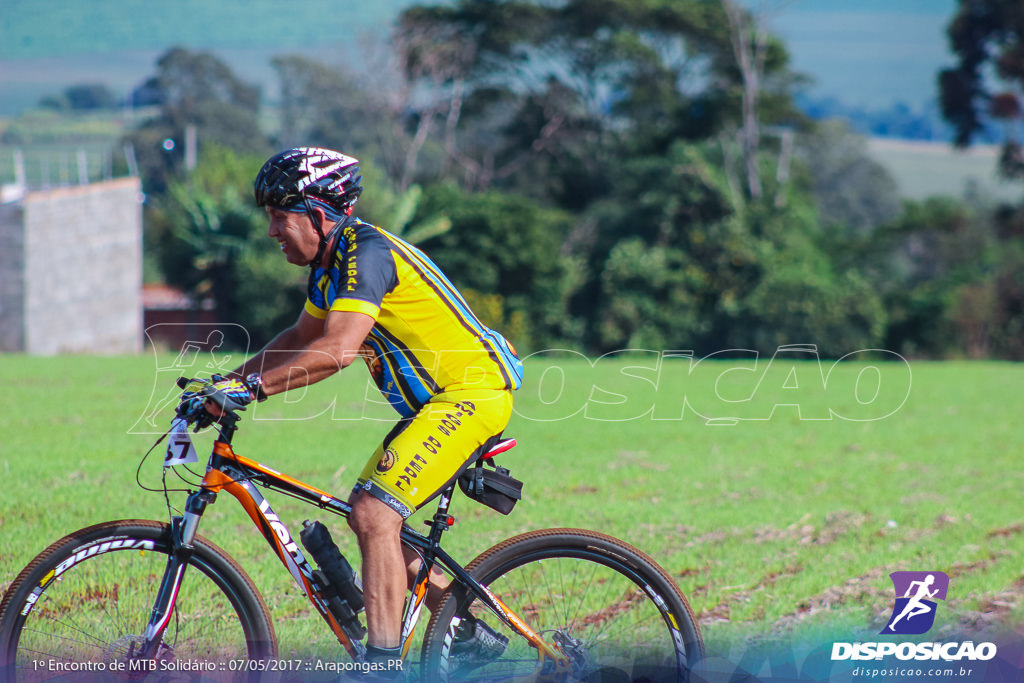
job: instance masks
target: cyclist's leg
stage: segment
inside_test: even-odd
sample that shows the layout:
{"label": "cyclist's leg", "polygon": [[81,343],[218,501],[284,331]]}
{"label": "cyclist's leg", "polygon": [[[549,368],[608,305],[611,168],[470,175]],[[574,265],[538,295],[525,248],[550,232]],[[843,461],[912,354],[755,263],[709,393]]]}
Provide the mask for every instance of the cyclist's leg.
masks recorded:
{"label": "cyclist's leg", "polygon": [[357,538],[362,558],[362,572],[365,610],[369,634],[367,644],[379,648],[397,648],[401,639],[401,613],[405,595],[406,584],[400,539],[400,532],[403,521],[402,517],[389,506],[364,492],[358,492],[352,498],[352,512],[349,518],[349,523]]}
{"label": "cyclist's leg", "polygon": [[[423,602],[429,611],[434,611],[440,603],[442,597],[450,582],[447,575],[436,565],[431,568],[427,592]],[[415,550],[403,545],[402,551],[406,569],[407,589],[412,591],[422,563],[420,556]]]}
{"label": "cyclist's leg", "polygon": [[[511,415],[511,393],[499,390],[458,390],[437,395],[414,416],[399,423],[388,435],[369,460],[358,481],[354,492],[364,491],[387,505],[404,519],[434,498],[461,473],[477,449],[489,439],[503,431]],[[427,608],[434,609],[448,582],[444,573],[436,571],[431,573],[431,585],[427,597]],[[410,581],[414,580],[420,562],[414,551],[403,547],[404,557]]]}

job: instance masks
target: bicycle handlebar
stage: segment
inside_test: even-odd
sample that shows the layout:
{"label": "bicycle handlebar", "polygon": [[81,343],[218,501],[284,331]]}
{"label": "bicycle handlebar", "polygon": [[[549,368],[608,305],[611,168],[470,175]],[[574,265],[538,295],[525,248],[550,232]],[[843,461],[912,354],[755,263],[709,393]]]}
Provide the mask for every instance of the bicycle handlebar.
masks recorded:
{"label": "bicycle handlebar", "polygon": [[[224,432],[224,427],[228,427],[231,433],[240,417],[236,411],[227,408],[213,401],[221,412],[220,416],[212,414],[206,407],[207,403],[211,398],[199,394],[193,398],[202,400],[193,400],[189,406],[181,402],[176,409],[177,416],[186,420],[187,425],[196,425],[197,429],[207,427],[214,424],[220,424],[222,435]],[[180,376],[176,381],[176,385],[184,391],[191,383],[198,380]]]}

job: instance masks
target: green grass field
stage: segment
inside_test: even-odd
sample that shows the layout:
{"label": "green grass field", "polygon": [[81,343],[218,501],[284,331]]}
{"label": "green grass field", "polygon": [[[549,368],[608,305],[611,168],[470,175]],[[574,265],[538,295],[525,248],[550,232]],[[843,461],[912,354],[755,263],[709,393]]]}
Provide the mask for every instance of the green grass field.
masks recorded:
{"label": "green grass field", "polygon": [[[532,359],[508,434],[518,437],[521,446],[502,459],[525,484],[526,498],[508,518],[461,498],[451,508],[459,521],[448,537],[450,551],[464,562],[504,537],[532,528],[575,526],[601,530],[629,541],[657,559],[677,581],[700,619],[708,649],[716,654],[771,638],[807,641],[878,633],[892,609],[892,570],[939,570],[951,575],[950,593],[928,638],[963,632],[1024,631],[1024,475],[1019,464],[1024,442],[1020,411],[1024,366],[1004,363],[875,363],[838,363],[747,362],[671,360],[659,368],[649,356],[589,363],[579,359]],[[176,373],[159,371],[153,356],[41,358],[5,355],[0,363],[0,589],[43,547],[74,529],[111,518],[166,518],[162,494],[142,492],[134,483],[137,464],[155,437],[144,433],[138,419],[153,408],[154,377],[162,398]],[[355,368],[302,394],[261,404],[234,440],[239,452],[322,488],[344,493],[394,418],[385,406],[364,407],[367,374]],[[200,532],[230,551],[254,577],[275,613],[283,654],[302,643],[338,652],[235,501],[224,495],[205,517]],[[274,508],[296,533],[303,519],[328,517],[278,495]],[[159,483],[159,455],[142,467],[144,482]],[[346,555],[355,556],[353,540],[334,522],[334,534]]]}

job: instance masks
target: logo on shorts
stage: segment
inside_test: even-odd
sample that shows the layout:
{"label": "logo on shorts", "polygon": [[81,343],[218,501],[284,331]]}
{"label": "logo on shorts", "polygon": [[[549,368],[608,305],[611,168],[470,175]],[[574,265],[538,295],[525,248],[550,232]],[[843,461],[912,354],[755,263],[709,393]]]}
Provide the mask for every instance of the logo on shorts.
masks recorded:
{"label": "logo on shorts", "polygon": [[880,633],[885,634],[916,635],[926,633],[932,626],[936,615],[937,600],[945,600],[949,584],[949,578],[945,573],[938,571],[921,572],[909,571],[898,571],[890,574],[894,586],[896,598],[892,614],[887,625]]}
{"label": "logo on shorts", "polygon": [[397,453],[391,448],[385,450],[375,468],[376,472],[382,474],[392,469],[398,461]]}

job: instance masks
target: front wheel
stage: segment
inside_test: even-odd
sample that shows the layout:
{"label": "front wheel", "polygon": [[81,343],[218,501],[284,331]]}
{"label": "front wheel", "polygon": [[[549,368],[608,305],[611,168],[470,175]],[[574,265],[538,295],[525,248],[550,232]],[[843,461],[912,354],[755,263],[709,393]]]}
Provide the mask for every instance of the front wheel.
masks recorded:
{"label": "front wheel", "polygon": [[[466,569],[547,642],[566,655],[570,666],[559,669],[552,661],[538,656],[538,650],[526,639],[504,624],[466,587],[454,582],[429,623],[423,646],[424,676],[430,680],[507,680],[516,679],[610,681],[685,681],[704,653],[700,631],[687,602],[669,576],[651,558],[620,540],[595,532],[573,529],[552,529],[526,533],[503,542],[479,555]],[[459,647],[460,624],[467,614],[483,621],[509,641],[500,657]]]}
{"label": "front wheel", "polygon": [[141,644],[172,548],[172,536],[169,524],[140,520],[126,520],[96,525],[74,532],[42,551],[14,581],[0,604],[0,681],[34,682],[52,679],[89,680],[102,670],[101,678],[134,680],[153,672],[179,672],[187,676],[199,673],[206,680],[229,680],[246,677],[244,660],[262,660],[276,657],[274,630],[265,604],[246,573],[218,547],[198,536],[193,543],[195,549],[182,580],[173,611],[155,660],[141,660],[133,656]]}

